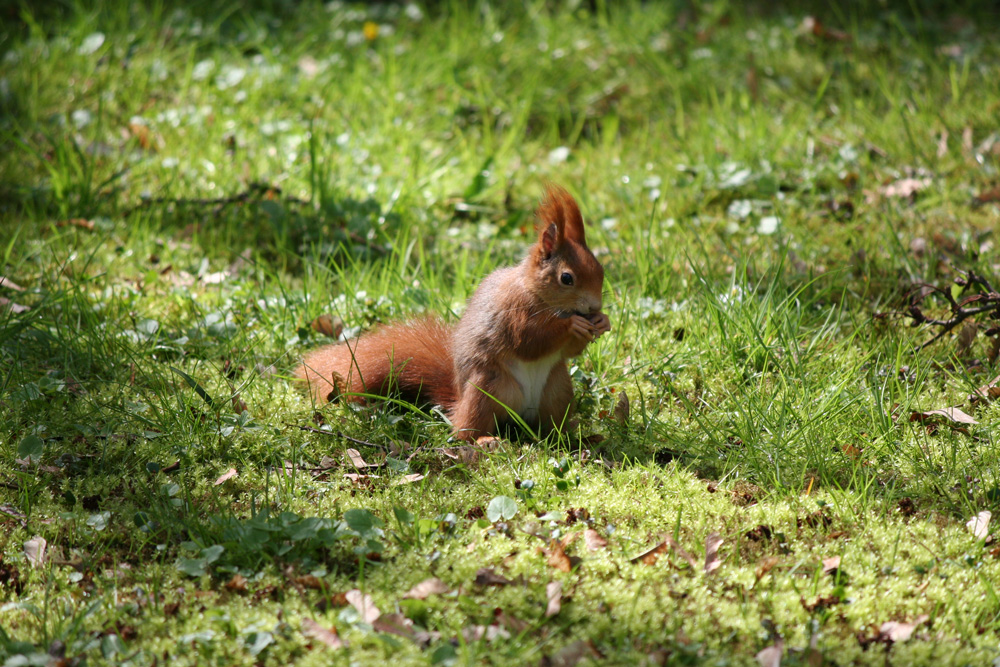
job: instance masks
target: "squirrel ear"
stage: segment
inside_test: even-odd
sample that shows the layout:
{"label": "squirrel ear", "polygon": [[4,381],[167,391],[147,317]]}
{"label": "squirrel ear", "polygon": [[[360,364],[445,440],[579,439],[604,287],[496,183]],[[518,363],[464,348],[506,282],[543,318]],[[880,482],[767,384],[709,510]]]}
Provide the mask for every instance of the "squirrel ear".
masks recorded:
{"label": "squirrel ear", "polygon": [[570,194],[565,189],[551,184],[547,189],[545,198],[537,211],[538,225],[540,233],[543,225],[554,224],[558,226],[560,243],[563,239],[574,241],[586,245],[585,235],[582,217],[578,205]]}
{"label": "squirrel ear", "polygon": [[559,244],[560,230],[556,223],[551,223],[539,234],[539,244],[543,255],[546,259],[551,256]]}

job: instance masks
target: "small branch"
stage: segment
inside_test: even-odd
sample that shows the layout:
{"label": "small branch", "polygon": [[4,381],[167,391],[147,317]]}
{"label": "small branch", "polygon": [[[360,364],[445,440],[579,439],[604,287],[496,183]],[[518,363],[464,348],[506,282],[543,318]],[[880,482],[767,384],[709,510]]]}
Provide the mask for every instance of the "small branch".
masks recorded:
{"label": "small branch", "polygon": [[124,212],[123,216],[127,217],[132,213],[142,208],[155,205],[215,206],[214,214],[219,215],[225,207],[235,204],[245,203],[252,200],[265,200],[279,198],[286,202],[295,204],[308,206],[311,202],[290,196],[282,196],[283,192],[279,187],[262,182],[253,182],[243,191],[230,196],[214,198],[178,198],[162,197],[148,198]]}

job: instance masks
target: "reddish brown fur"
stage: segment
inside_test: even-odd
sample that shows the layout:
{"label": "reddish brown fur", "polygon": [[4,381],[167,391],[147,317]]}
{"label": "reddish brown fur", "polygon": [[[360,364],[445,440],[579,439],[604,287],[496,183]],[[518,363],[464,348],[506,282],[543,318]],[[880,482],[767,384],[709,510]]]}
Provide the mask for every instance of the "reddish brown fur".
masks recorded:
{"label": "reddish brown fur", "polygon": [[[341,393],[385,394],[393,383],[407,400],[425,399],[446,407],[457,433],[468,439],[495,433],[498,425],[510,420],[508,410],[520,414],[525,421],[544,430],[564,425],[570,413],[573,390],[564,359],[578,355],[591,340],[611,329],[602,310],[603,269],[586,245],[582,216],[571,194],[560,188],[550,187],[536,214],[538,239],[518,266],[499,269],[485,278],[474,293],[461,320],[452,329],[433,317],[382,327],[351,342],[322,348],[307,355],[297,375],[307,381],[314,399],[320,403]],[[567,273],[571,276],[571,286],[561,282]]]}
{"label": "reddish brown fur", "polygon": [[414,402],[422,400],[447,406],[454,402],[453,364],[451,357],[451,329],[438,318],[430,317],[381,327],[348,342],[322,347],[307,354],[295,374],[307,382],[313,399],[320,404],[344,394],[370,394],[385,395],[396,389],[402,399]]}

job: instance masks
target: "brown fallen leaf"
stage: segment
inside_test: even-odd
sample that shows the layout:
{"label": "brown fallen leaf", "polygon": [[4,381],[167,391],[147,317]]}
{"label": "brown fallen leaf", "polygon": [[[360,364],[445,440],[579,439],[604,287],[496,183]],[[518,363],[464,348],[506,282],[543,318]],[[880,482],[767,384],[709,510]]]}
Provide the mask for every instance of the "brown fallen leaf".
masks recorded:
{"label": "brown fallen leaf", "polygon": [[218,486],[238,476],[238,473],[235,468],[230,468],[227,472],[218,477],[213,484],[213,486]]}
{"label": "brown fallen leaf", "polygon": [[359,489],[371,489],[373,485],[373,480],[377,478],[378,476],[367,475],[354,473],[346,473],[342,476],[350,481],[351,481],[354,486]]}
{"label": "brown fallen leaf", "polygon": [[480,568],[477,572],[474,580],[474,584],[480,586],[505,586],[515,583],[496,573],[492,569],[486,568]]}
{"label": "brown fallen leaf", "polygon": [[944,418],[946,421],[950,421],[956,423],[973,425],[978,423],[975,419],[956,407],[948,407],[950,408],[939,409],[922,412],[912,412],[909,420],[924,423],[938,417]]}
{"label": "brown fallen leaf", "polygon": [[444,582],[437,578],[429,578],[415,585],[403,595],[404,598],[424,600],[431,595],[440,595],[448,593],[450,589]]}
{"label": "brown fallen leaf", "polygon": [[547,564],[563,572],[570,572],[573,567],[573,561],[565,552],[565,545],[558,540],[551,540],[548,548],[544,552],[548,555]]}
{"label": "brown fallen leaf", "polygon": [[977,206],[990,203],[1000,202],[1000,186],[996,186],[991,189],[982,192],[973,198],[973,204]]}
{"label": "brown fallen leaf", "polygon": [[311,328],[325,336],[335,339],[339,339],[344,327],[344,322],[338,317],[334,317],[328,314],[322,314],[315,319],[310,324]]}
{"label": "brown fallen leaf", "polygon": [[896,198],[909,198],[913,197],[919,192],[931,185],[931,178],[902,178],[881,188],[880,191],[885,197]]}
{"label": "brown fallen leaf", "polygon": [[558,581],[551,581],[546,587],[547,606],[545,614],[546,618],[550,618],[556,615],[561,611],[562,591],[562,583]]}
{"label": "brown fallen leaf", "polygon": [[761,667],[780,667],[783,651],[784,643],[783,639],[778,638],[773,645],[758,652],[755,657]]}
{"label": "brown fallen leaf", "polygon": [[583,536],[586,546],[589,551],[597,551],[606,548],[608,545],[608,541],[595,530],[590,528],[584,530]]}
{"label": "brown fallen leaf", "polygon": [[969,529],[977,540],[985,539],[989,534],[988,530],[992,515],[991,511],[985,510],[980,512],[966,523],[967,528]]}
{"label": "brown fallen leaf", "polygon": [[248,580],[237,572],[225,585],[226,589],[232,592],[241,593],[247,592],[248,584]]}
{"label": "brown fallen leaf", "polygon": [[[956,356],[962,356],[967,352],[975,341],[978,331],[978,324],[974,321],[969,320],[964,323],[956,339]],[[963,306],[972,301],[963,300],[960,306]],[[974,295],[978,297],[982,295]]]}
{"label": "brown fallen leaf", "polygon": [[662,542],[635,557],[630,560],[631,563],[641,562],[646,565],[652,565],[656,563],[659,555],[673,550],[693,568],[697,568],[699,564],[696,558],[685,550],[668,534],[664,534]]}
{"label": "brown fallen leaf", "polygon": [[372,467],[378,467],[377,464],[373,465],[366,462],[361,455],[358,450],[350,448],[346,449],[347,456],[356,469],[363,470]]}
{"label": "brown fallen leaf", "polygon": [[345,598],[349,604],[357,610],[361,617],[362,621],[369,624],[373,624],[381,616],[381,612],[375,604],[370,596],[357,589],[353,589],[345,593]]}
{"label": "brown fallen leaf", "polygon": [[205,284],[211,285],[224,283],[230,276],[229,271],[223,271],[207,273],[200,276],[200,281]]}
{"label": "brown fallen leaf", "polygon": [[[997,399],[1000,395],[1000,374],[989,382],[975,390],[969,397],[969,401],[974,405],[980,402],[988,402]],[[995,339],[1000,341],[1000,335]]]}
{"label": "brown fallen leaf", "polygon": [[619,398],[615,406],[614,411],[615,421],[622,426],[626,426],[629,420],[630,414],[630,405],[628,395],[623,389],[620,393]]}
{"label": "brown fallen leaf", "polygon": [[718,556],[718,550],[724,540],[718,532],[711,532],[706,539],[706,551],[704,567],[705,573],[710,573],[721,567],[721,561]]}
{"label": "brown fallen leaf", "polygon": [[402,485],[414,483],[422,480],[426,477],[422,474],[414,473],[412,474],[405,475],[393,481],[393,485]]}
{"label": "brown fallen leaf", "polygon": [[769,556],[761,560],[756,568],[755,575],[756,580],[759,580],[769,572],[780,562],[780,558],[775,556]]}
{"label": "brown fallen leaf", "polygon": [[34,567],[39,567],[43,565],[45,561],[47,541],[42,536],[35,536],[24,543],[23,548],[24,554],[29,563]]}
{"label": "brown fallen leaf", "polygon": [[936,154],[938,158],[942,158],[946,156],[948,152],[948,144],[949,134],[947,130],[943,130],[939,136],[937,147],[937,152]]}
{"label": "brown fallen leaf", "polygon": [[231,402],[235,414],[240,415],[249,410],[245,402],[241,399],[240,394],[237,392],[232,395]]}
{"label": "brown fallen leaf", "polygon": [[302,634],[307,637],[317,640],[331,648],[338,649],[345,647],[348,644],[339,638],[334,628],[328,628],[311,619],[306,618],[302,622]]}
{"label": "brown fallen leaf", "polygon": [[8,289],[19,292],[25,289],[19,285],[8,278],[0,275],[0,287]]}
{"label": "brown fallen leaf", "polygon": [[26,312],[30,310],[30,307],[12,301],[4,297],[0,297],[0,307],[7,307],[12,313],[18,314]]}
{"label": "brown fallen leaf", "polygon": [[840,566],[841,560],[841,556],[832,556],[834,557],[827,558],[823,560],[823,574],[829,574],[835,572]]}
{"label": "brown fallen leaf", "polygon": [[386,614],[381,616],[372,623],[374,630],[384,633],[396,635],[408,639],[415,639],[415,631],[413,627],[413,622],[402,614],[397,613]]}
{"label": "brown fallen leaf", "polygon": [[320,590],[326,590],[327,586],[323,580],[311,574],[303,574],[305,575],[289,576],[289,579],[293,584],[301,589]]}
{"label": "brown fallen leaf", "polygon": [[882,624],[880,630],[879,639],[893,643],[898,642],[905,642],[911,638],[916,628],[923,624],[929,619],[929,615],[921,615],[911,623],[890,621]]}
{"label": "brown fallen leaf", "polygon": [[93,221],[81,218],[74,218],[57,222],[55,227],[63,227],[70,226],[75,227],[89,231],[94,231],[95,226]]}

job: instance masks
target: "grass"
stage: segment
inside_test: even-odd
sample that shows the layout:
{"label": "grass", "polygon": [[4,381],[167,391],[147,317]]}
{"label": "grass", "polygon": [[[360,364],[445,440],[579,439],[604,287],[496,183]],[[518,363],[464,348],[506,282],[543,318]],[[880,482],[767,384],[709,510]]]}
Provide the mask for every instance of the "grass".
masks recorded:
{"label": "grass", "polygon": [[[758,652],[781,643],[784,664],[986,664],[1000,657],[1000,562],[991,536],[974,537],[965,522],[1000,502],[996,404],[969,407],[967,395],[997,375],[988,335],[962,350],[952,335],[914,354],[933,330],[906,326],[906,296],[924,282],[947,289],[962,268],[998,279],[997,203],[972,201],[997,185],[1000,50],[992,36],[996,15],[976,5],[824,6],[814,11],[766,6],[523,3],[515,8],[454,2],[435,6],[259,3],[241,10],[200,10],[169,2],[143,7],[111,2],[0,10],[0,246],[5,307],[0,313],[0,417],[7,435],[0,459],[0,657],[4,665],[67,664],[572,664],[586,659],[624,664],[754,664]],[[574,363],[581,429],[536,442],[504,442],[488,453],[459,449],[433,410],[313,406],[289,378],[302,352],[328,341],[310,325],[321,314],[340,317],[348,334],[426,310],[456,319],[478,281],[531,243],[531,212],[547,180],[570,187],[589,220],[588,239],[606,268],[607,309],[615,329]],[[976,424],[924,424],[911,414],[960,405]],[[421,601],[405,593],[432,576],[445,591]],[[718,569],[705,573],[706,540],[721,535]],[[353,589],[370,596],[382,617],[363,616]],[[551,582],[561,583],[561,609],[546,616]],[[668,536],[683,548],[639,559]],[[943,315],[947,301],[932,295],[924,309]],[[632,409],[624,420],[614,410],[624,392]],[[347,448],[379,467],[356,469]]]}

